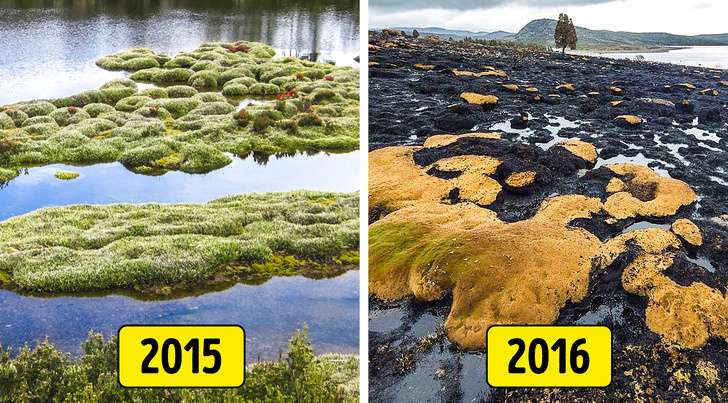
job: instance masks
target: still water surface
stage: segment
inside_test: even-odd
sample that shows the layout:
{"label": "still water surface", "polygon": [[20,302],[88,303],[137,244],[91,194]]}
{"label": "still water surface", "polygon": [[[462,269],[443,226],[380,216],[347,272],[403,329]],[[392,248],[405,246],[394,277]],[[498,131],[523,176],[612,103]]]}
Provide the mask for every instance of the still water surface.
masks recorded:
{"label": "still water surface", "polygon": [[80,354],[80,345],[91,329],[109,335],[115,335],[119,327],[125,324],[167,324],[171,323],[224,324],[239,324],[246,329],[246,357],[248,363],[255,362],[259,356],[263,359],[277,359],[280,351],[287,352],[287,341],[295,330],[307,325],[316,352],[333,352],[354,353],[358,351],[359,314],[358,303],[358,271],[353,271],[333,279],[313,280],[300,277],[274,278],[261,285],[237,284],[227,290],[167,301],[143,301],[125,296],[40,298],[19,295],[12,292],[0,290],[0,345],[18,347],[26,343],[32,346],[46,338],[64,351]]}
{"label": "still water surface", "polygon": [[[299,155],[291,157],[272,157],[264,164],[255,161],[253,157],[242,159],[232,156],[233,163],[223,168],[203,175],[193,175],[180,172],[169,172],[161,176],[148,176],[136,174],[128,170],[121,163],[100,164],[84,167],[77,167],[58,164],[32,168],[0,189],[0,221],[44,207],[78,204],[142,203],[147,202],[172,203],[202,203],[233,194],[253,192],[278,192],[304,189],[308,190],[346,192],[356,191],[359,186],[359,151],[345,154],[333,154]],[[80,177],[70,181],[60,181],[54,175],[58,171],[72,171],[80,173]]]}
{"label": "still water surface", "polygon": [[589,52],[573,52],[577,53],[619,59],[627,59],[634,60],[639,55],[643,56],[644,60],[658,62],[669,63],[692,66],[697,66],[724,69],[728,69],[728,46],[699,46],[681,49],[677,49],[666,52],[644,53],[611,53]]}

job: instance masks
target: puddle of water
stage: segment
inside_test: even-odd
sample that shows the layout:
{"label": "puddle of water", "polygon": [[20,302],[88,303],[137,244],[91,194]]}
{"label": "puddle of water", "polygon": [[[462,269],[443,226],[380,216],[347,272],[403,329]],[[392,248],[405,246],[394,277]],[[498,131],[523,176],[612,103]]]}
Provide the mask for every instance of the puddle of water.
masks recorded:
{"label": "puddle of water", "polygon": [[[630,163],[640,165],[648,166],[648,163],[655,162],[666,168],[675,168],[675,165],[660,160],[648,158],[641,153],[640,153],[635,156],[629,157],[621,155],[606,159],[599,158],[595,166],[595,169],[608,164],[623,163]],[[671,177],[666,169],[658,167],[649,167],[664,177]]]}
{"label": "puddle of water", "polygon": [[728,181],[722,179],[718,177],[710,175],[709,178],[712,181],[718,183],[724,186],[728,186]]}
{"label": "puddle of water", "polygon": [[[705,141],[708,140],[713,141],[719,143],[721,139],[717,134],[704,130],[694,127],[686,129],[680,129],[685,133],[694,137],[699,140]],[[723,150],[718,150],[721,151]]]}
{"label": "puddle of water", "polygon": [[417,361],[415,369],[394,385],[391,388],[392,397],[391,401],[396,402],[411,402],[415,403],[431,401],[437,401],[437,395],[440,390],[442,382],[437,378],[436,373],[448,356],[447,352],[440,352],[440,348],[434,347],[426,355]]}
{"label": "puddle of water", "polygon": [[698,143],[699,146],[715,152],[723,152],[723,150],[711,146],[705,143],[701,142]]}
{"label": "puddle of water", "polygon": [[429,313],[424,313],[412,324],[412,328],[410,334],[417,338],[421,338],[435,333],[439,327],[444,323],[443,318],[433,315]]}
{"label": "puddle of water", "polygon": [[402,308],[396,307],[397,308],[372,310],[369,314],[369,329],[379,333],[387,333],[399,328],[402,324],[405,312]]}
{"label": "puddle of water", "polygon": [[[345,154],[333,154],[299,155],[292,157],[272,157],[264,164],[252,157],[244,159],[232,157],[233,163],[223,168],[206,174],[192,175],[180,172],[169,172],[161,176],[148,176],[136,174],[128,170],[120,163],[101,164],[83,167],[76,167],[58,164],[29,169],[28,174],[19,176],[0,190],[0,220],[32,211],[42,207],[82,204],[139,203],[148,202],[171,203],[202,203],[228,195],[251,192],[274,192],[304,189],[309,190],[347,192],[356,191],[359,186],[359,151]],[[70,181],[62,181],[55,178],[54,173],[60,170],[80,172],[80,178]]]}
{"label": "puddle of water", "polygon": [[596,310],[590,311],[585,314],[575,322],[578,325],[590,325],[605,324],[608,318],[612,323],[623,324],[624,320],[623,316],[624,306],[620,304],[615,306],[603,305],[599,306]]}
{"label": "puddle of water", "polygon": [[141,301],[126,296],[38,298],[21,295],[0,289],[0,340],[3,346],[19,347],[26,343],[32,346],[46,337],[60,349],[76,354],[80,353],[80,346],[90,330],[102,332],[107,336],[115,335],[120,326],[126,324],[161,324],[214,323],[239,324],[246,329],[246,354],[248,363],[256,362],[259,356],[263,359],[277,359],[280,351],[287,351],[287,342],[293,332],[305,324],[309,325],[309,333],[317,353],[328,352],[357,353],[359,330],[359,271],[352,271],[333,279],[313,280],[301,277],[275,278],[261,285],[237,284],[227,290],[168,301]]}
{"label": "puddle of water", "polygon": [[680,148],[684,148],[688,146],[687,145],[672,143],[663,143],[660,136],[655,133],[653,139],[657,145],[667,148],[669,153],[683,164],[688,167],[691,163],[684,158],[679,152]]}
{"label": "puddle of water", "polygon": [[709,259],[702,257],[693,258],[689,256],[685,256],[686,259],[694,264],[699,266],[705,269],[711,273],[715,273],[716,269]]}
{"label": "puddle of water", "polygon": [[486,360],[484,355],[480,354],[475,354],[463,353],[460,360],[462,367],[460,371],[460,387],[463,394],[462,398],[462,402],[475,402],[488,401],[492,391],[485,381],[486,377]]}
{"label": "puddle of water", "polygon": [[637,230],[644,229],[653,228],[657,228],[669,231],[672,225],[668,224],[662,224],[654,223],[646,221],[639,221],[625,228],[622,232],[626,233]]}

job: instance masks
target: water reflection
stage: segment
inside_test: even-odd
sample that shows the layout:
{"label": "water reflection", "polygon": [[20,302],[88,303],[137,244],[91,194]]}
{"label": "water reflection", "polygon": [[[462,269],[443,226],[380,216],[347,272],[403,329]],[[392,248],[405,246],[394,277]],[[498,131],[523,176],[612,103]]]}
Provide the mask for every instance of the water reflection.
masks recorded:
{"label": "water reflection", "polygon": [[307,324],[316,353],[333,352],[356,353],[358,349],[358,312],[359,272],[353,271],[333,279],[312,280],[301,277],[274,278],[264,284],[255,286],[239,284],[223,291],[169,301],[142,301],[124,296],[43,298],[24,296],[8,291],[0,290],[0,342],[4,346],[19,347],[26,343],[32,346],[46,337],[64,351],[80,353],[79,347],[91,329],[112,336],[122,324],[148,324],[221,323],[242,325],[246,330],[246,359],[250,364],[258,359],[277,359],[280,351],[286,351],[288,338],[297,329]]}
{"label": "water reflection", "polygon": [[[202,175],[192,175],[180,172],[170,172],[161,176],[146,176],[132,173],[119,163],[101,164],[84,167],[76,167],[58,164],[28,169],[26,173],[8,183],[7,187],[0,190],[0,221],[44,207],[83,203],[92,204],[158,202],[163,203],[202,203],[232,194],[256,192],[289,191],[303,189],[310,190],[347,192],[356,191],[359,186],[359,151],[345,154],[334,154],[298,155],[294,157],[270,157],[263,166],[252,157],[245,159],[233,158],[233,162],[224,168]],[[60,181],[53,176],[59,170],[80,172],[80,177],[71,181]]]}
{"label": "water reflection", "polygon": [[149,2],[127,1],[26,1],[0,0],[0,76],[4,77],[0,85],[0,105],[35,98],[55,98],[94,88],[124,73],[103,71],[93,64],[99,57],[124,49],[140,46],[171,54],[196,48],[201,42],[247,40],[267,42],[284,54],[352,65],[358,52],[359,28],[359,2],[354,0],[296,1],[284,0],[220,1],[164,0]]}

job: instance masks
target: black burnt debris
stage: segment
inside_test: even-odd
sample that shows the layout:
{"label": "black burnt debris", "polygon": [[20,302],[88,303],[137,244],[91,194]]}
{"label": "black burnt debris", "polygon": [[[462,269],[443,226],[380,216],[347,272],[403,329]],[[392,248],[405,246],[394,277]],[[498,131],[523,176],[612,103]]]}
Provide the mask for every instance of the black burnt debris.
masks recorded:
{"label": "black burnt debris", "polygon": [[[655,227],[668,230],[675,219],[688,218],[702,231],[702,245],[684,243],[663,275],[682,287],[701,283],[725,295],[728,271],[728,72],[704,68],[558,54],[530,49],[524,57],[522,49],[425,38],[410,38],[396,32],[370,33],[370,151],[392,146],[413,146],[412,160],[431,177],[453,179],[453,172],[439,169],[435,162],[448,158],[470,155],[494,157],[501,162],[492,176],[505,185],[495,201],[487,207],[506,223],[530,219],[547,197],[574,194],[606,200],[616,175],[604,165],[615,163],[646,165],[659,174],[685,182],[697,195],[697,202],[681,208],[668,217],[640,217],[610,221],[604,212],[571,222],[571,226],[584,228],[604,242],[631,230]],[[604,324],[614,329],[613,383],[606,389],[490,389],[486,384],[484,354],[465,352],[446,337],[443,325],[452,304],[451,296],[432,303],[411,298],[386,302],[370,296],[370,397],[377,401],[396,401],[416,389],[420,400],[468,401],[581,400],[650,400],[727,401],[728,343],[721,337],[712,337],[700,348],[688,348],[666,341],[645,325],[648,298],[625,291],[621,275],[639,252],[629,246],[608,268],[591,272],[587,296],[578,303],[568,302],[559,312],[556,324]],[[555,144],[577,139],[595,146],[598,156],[594,164]],[[496,132],[501,138],[464,137],[432,147],[424,143],[434,135]],[[535,182],[524,188],[505,186],[511,173],[535,172]],[[654,197],[655,188],[627,189],[636,198],[644,202]],[[370,224],[391,213],[384,205],[371,205]],[[455,191],[441,202],[457,204],[459,195]],[[622,176],[623,186],[630,187],[630,178]]]}

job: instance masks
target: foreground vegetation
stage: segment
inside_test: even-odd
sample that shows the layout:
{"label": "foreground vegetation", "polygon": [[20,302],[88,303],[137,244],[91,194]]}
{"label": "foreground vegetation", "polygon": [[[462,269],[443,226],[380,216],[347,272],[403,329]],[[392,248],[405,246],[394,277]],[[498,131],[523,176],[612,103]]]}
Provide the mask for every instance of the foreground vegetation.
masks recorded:
{"label": "foreground vegetation", "polygon": [[117,339],[105,341],[100,334],[91,334],[83,346],[84,354],[77,360],[72,360],[69,355],[59,351],[47,341],[32,349],[25,347],[14,357],[11,350],[0,349],[0,402],[39,402],[62,401],[87,402],[143,402],[150,401],[181,402],[251,402],[255,401],[278,402],[356,402],[358,398],[359,361],[357,356],[331,354],[315,356],[305,329],[294,334],[289,343],[289,351],[283,360],[253,364],[247,368],[245,383],[242,388],[232,389],[122,389],[117,382]]}
{"label": "foreground vegetation", "polygon": [[[83,164],[119,161],[135,172],[158,175],[172,169],[187,172],[208,172],[231,163],[229,154],[245,156],[253,152],[267,154],[301,151],[321,151],[346,152],[358,149],[359,137],[358,70],[291,58],[275,58],[272,48],[258,43],[204,43],[198,49],[171,57],[145,49],[133,49],[102,58],[96,63],[104,69],[130,71],[130,79],[116,79],[96,89],[64,98],[23,102],[0,107],[0,182],[7,181],[18,175],[18,168],[55,163]],[[153,83],[159,86],[139,91],[139,82]],[[250,98],[260,101],[240,108],[241,101]]]}
{"label": "foreground vegetation", "polygon": [[44,209],[0,222],[0,285],[31,292],[75,292],[116,289],[134,289],[141,292],[165,293],[210,282],[251,278],[257,282],[274,276],[299,275],[322,277],[335,275],[358,264],[359,225],[357,193],[347,194],[299,191],[287,193],[252,194],[226,197],[206,204],[80,205]]}

